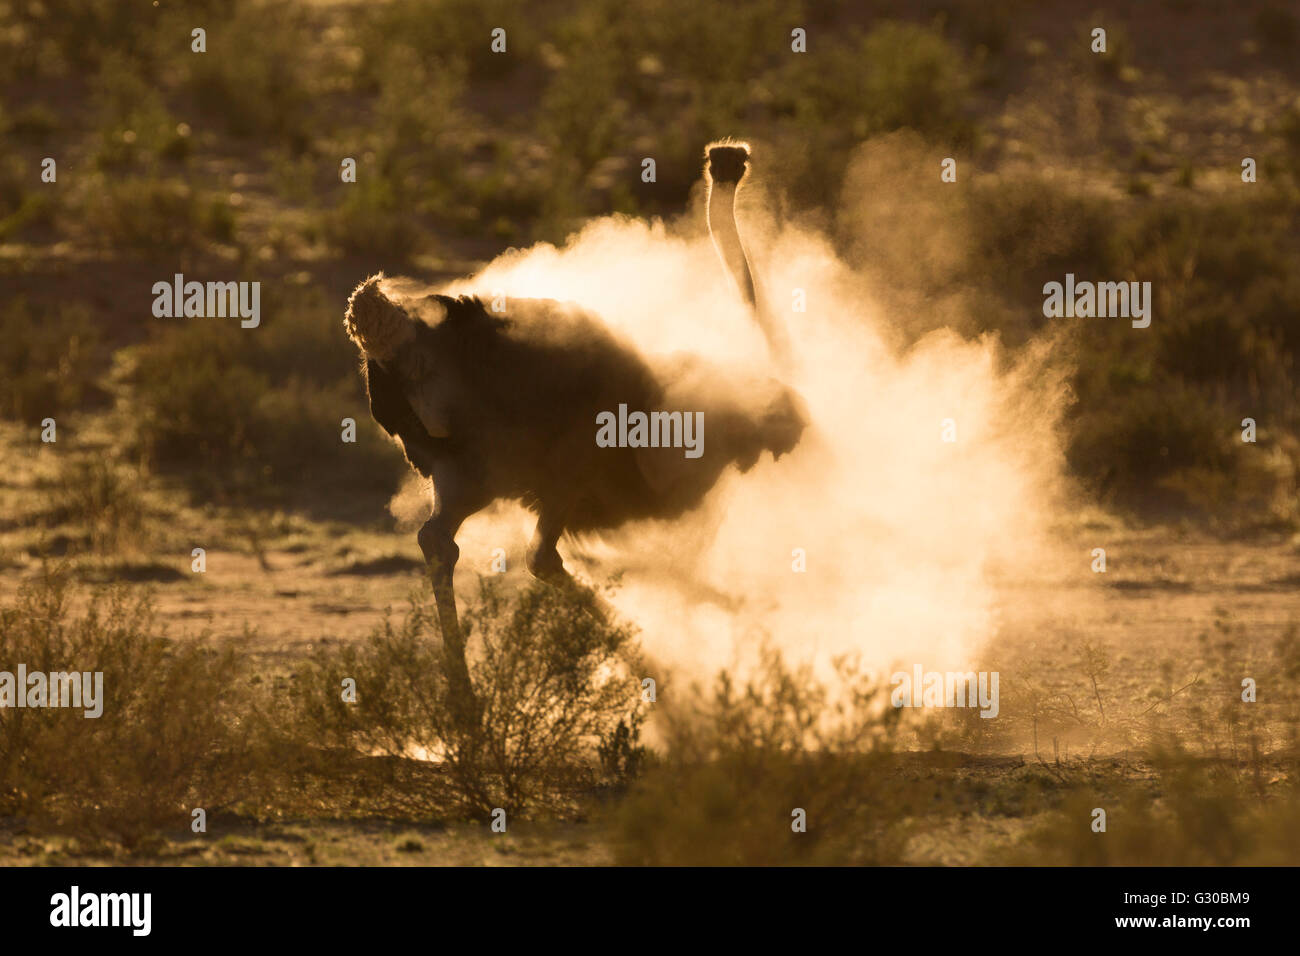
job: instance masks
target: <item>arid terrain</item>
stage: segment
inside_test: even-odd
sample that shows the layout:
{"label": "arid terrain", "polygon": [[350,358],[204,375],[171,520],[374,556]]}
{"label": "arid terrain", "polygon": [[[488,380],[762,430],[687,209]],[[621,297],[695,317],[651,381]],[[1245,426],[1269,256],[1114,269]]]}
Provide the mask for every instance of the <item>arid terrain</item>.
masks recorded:
{"label": "arid terrain", "polygon": [[[1001,717],[987,733],[976,721],[929,720],[912,727],[884,772],[904,791],[920,787],[933,802],[909,822],[899,863],[982,864],[1004,860],[1039,827],[1053,828],[1058,801],[1077,788],[1114,795],[1134,788],[1160,802],[1161,784],[1149,747],[1166,738],[1187,742],[1205,761],[1221,762],[1262,796],[1287,793],[1294,778],[1284,756],[1293,745],[1300,700],[1294,678],[1300,659],[1300,612],[1294,597],[1300,571],[1300,543],[1285,533],[1228,540],[1188,527],[1134,528],[1094,510],[1056,529],[1075,562],[998,574],[1000,621],[983,655],[1003,676]],[[56,481],[57,457],[46,450],[20,450],[15,428],[5,430],[11,453],[1,489],[8,521],[0,541],[13,560],[2,578],[8,596],[44,562],[69,562],[75,579],[105,585],[121,582],[153,593],[160,618],[173,636],[243,637],[257,674],[287,675],[315,645],[358,642],[422,585],[423,569],[411,533],[392,529],[392,518],[367,524],[323,521],[278,512],[252,528],[240,513],[183,505],[158,491],[135,532],[153,545],[138,549],[129,536],[112,557],[78,554],[74,542],[87,531],[76,523],[54,524],[29,504],[45,500]],[[384,791],[393,774],[414,775],[394,791],[399,794],[440,773],[435,763],[394,770],[391,758],[375,756],[356,771],[375,780],[346,809],[267,805],[264,817],[246,812],[213,817],[208,834],[163,833],[156,847],[130,853],[63,835],[34,833],[16,819],[5,823],[4,863],[348,864],[425,865],[606,864],[618,858],[610,842],[619,831],[599,801],[566,821],[530,820],[512,825],[507,834],[490,834],[482,823],[450,821]],[[1223,716],[1238,692],[1242,676],[1259,682],[1259,699],[1250,720]],[[1095,649],[1108,666],[1094,688],[1083,648]],[[207,542],[207,572],[191,572],[190,542]],[[1105,574],[1092,571],[1090,550],[1100,542],[1108,549]],[[510,571],[507,587],[523,584],[519,571]]]}
{"label": "arid terrain", "polygon": [[[1300,274],[1300,20],[1286,3],[801,3],[656,0],[637,18],[612,0],[166,3],[128,23],[107,0],[0,1],[0,671],[22,654],[117,675],[116,716],[85,724],[0,713],[0,864],[465,865],[816,863],[944,864],[1296,864],[1300,856]],[[543,263],[562,292],[578,287],[644,350],[686,345],[725,356],[729,314],[693,314],[695,285],[722,275],[706,243],[700,170],[703,144],[726,134],[749,139],[755,167],[741,205],[756,267],[783,305],[788,285],[812,296],[788,315],[816,428],[800,471],[731,476],[698,518],[607,542],[564,541],[560,551],[594,587],[623,572],[624,618],[596,626],[527,575],[528,516],[511,502],[470,520],[459,537],[458,596],[478,626],[470,647],[496,723],[483,750],[448,744],[424,565],[415,537],[429,498],[371,416],[342,318],[350,290],[377,270],[430,282],[524,283]],[[966,661],[1002,677],[997,720],[971,709],[893,710],[887,673],[919,663],[946,620],[961,626]],[[1154,323],[1045,318],[1042,285],[1065,275],[1153,284]],[[175,275],[261,282],[263,323],[157,317],[150,287]],[[813,541],[806,591],[766,577],[728,581],[718,567],[754,568],[750,523],[788,565],[787,527]],[[968,456],[948,466],[928,436],[959,403]],[[836,684],[825,650],[853,651],[861,624],[873,673]],[[723,674],[712,632],[753,654],[767,638],[779,657]],[[645,268],[630,278],[587,254],[603,240]],[[355,674],[363,707],[338,702],[337,679]],[[644,673],[663,674],[656,703],[638,703]],[[807,808],[810,840],[791,835],[791,809]],[[635,309],[651,292],[666,304],[651,322]],[[509,829],[493,832],[490,811],[509,805]],[[511,40],[498,56],[488,34],[502,24]],[[807,29],[807,52],[792,52],[791,29]]]}

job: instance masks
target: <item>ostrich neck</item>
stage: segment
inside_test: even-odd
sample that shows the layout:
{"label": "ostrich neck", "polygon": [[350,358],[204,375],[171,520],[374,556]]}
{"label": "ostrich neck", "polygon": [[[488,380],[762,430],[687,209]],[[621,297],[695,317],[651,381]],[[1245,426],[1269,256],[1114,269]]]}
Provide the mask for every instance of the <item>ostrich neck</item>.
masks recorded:
{"label": "ostrich neck", "polygon": [[711,186],[708,202],[708,224],[713,241],[720,257],[735,280],[743,299],[749,307],[767,343],[770,355],[784,374],[791,370],[792,357],[789,341],[783,327],[770,312],[765,301],[760,302],[756,296],[756,291],[747,256],[736,225],[735,208],[736,184],[714,182]]}
{"label": "ostrich neck", "polygon": [[755,289],[746,254],[736,225],[735,210],[736,185],[728,183],[712,183],[710,191],[708,205],[708,226],[718,254],[736,282],[740,292],[747,305],[755,307]]}

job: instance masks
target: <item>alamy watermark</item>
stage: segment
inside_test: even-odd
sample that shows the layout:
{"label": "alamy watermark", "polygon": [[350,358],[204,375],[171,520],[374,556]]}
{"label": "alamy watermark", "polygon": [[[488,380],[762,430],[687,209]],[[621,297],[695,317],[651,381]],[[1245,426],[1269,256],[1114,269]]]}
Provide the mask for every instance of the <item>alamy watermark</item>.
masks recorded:
{"label": "alamy watermark", "polygon": [[1076,281],[1073,273],[1067,273],[1064,283],[1053,281],[1043,285],[1044,300],[1043,313],[1047,318],[1074,317],[1120,317],[1132,319],[1131,325],[1135,328],[1147,328],[1151,321],[1151,281],[1109,282]]}
{"label": "alamy watermark", "polygon": [[85,718],[99,718],[103,712],[103,672],[28,672],[25,664],[19,664],[16,673],[0,670],[0,708],[83,708]]}
{"label": "alamy watermark", "polygon": [[894,672],[889,682],[895,687],[891,694],[891,704],[895,707],[979,707],[981,718],[995,718],[999,712],[999,672],[948,672],[926,671],[918,663],[911,673],[904,671]]}
{"label": "alamy watermark", "polygon": [[172,282],[159,281],[151,288],[155,297],[152,310],[154,316],[159,318],[186,317],[239,317],[241,328],[256,328],[260,323],[260,282],[211,282],[185,281],[182,273],[176,273]]}
{"label": "alamy watermark", "polygon": [[703,453],[704,412],[628,412],[627,404],[619,404],[617,414],[605,410],[596,415],[596,443],[598,447],[643,448],[684,448],[686,458],[700,458]]}
{"label": "alamy watermark", "polygon": [[50,926],[62,928],[91,927],[129,927],[136,937],[148,936],[151,931],[151,892],[118,893],[82,893],[78,885],[72,885],[69,893],[55,893],[50,900],[51,905]]}

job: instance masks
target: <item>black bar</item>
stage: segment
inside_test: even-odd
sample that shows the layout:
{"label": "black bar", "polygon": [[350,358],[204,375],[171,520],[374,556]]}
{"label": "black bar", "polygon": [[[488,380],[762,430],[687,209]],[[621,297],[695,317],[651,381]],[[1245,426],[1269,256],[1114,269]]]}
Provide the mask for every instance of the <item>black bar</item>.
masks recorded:
{"label": "black bar", "polygon": [[[809,942],[837,937],[873,944],[892,939],[901,944],[986,944],[1039,931],[1070,941],[1133,939],[1183,944],[1194,936],[1230,946],[1260,931],[1277,934],[1289,926],[1292,869],[940,869],[904,868],[859,869],[425,868],[126,868],[14,868],[0,871],[0,913],[6,942],[28,939],[175,943],[374,942],[401,934],[466,948],[474,938],[495,948],[512,939],[526,945],[634,945],[639,934],[648,945],[683,944],[715,937],[732,947],[746,940],[770,944],[779,936]],[[83,905],[87,894],[150,893],[150,933],[135,937],[132,927],[52,927],[53,897],[76,885]],[[1118,920],[1154,919],[1154,926],[1118,925]],[[1244,918],[1249,925],[1220,925],[1214,921]],[[1210,919],[1210,928],[1175,922]]]}

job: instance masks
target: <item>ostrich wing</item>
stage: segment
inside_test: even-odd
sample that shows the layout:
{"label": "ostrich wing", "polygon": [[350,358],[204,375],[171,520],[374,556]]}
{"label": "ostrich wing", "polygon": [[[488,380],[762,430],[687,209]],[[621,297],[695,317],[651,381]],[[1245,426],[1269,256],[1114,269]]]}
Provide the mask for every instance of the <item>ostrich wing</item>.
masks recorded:
{"label": "ostrich wing", "polygon": [[403,388],[404,396],[415,417],[419,420],[425,432],[432,438],[451,438],[451,414],[452,400],[451,389],[446,378],[438,377],[431,377],[414,381],[404,381]]}
{"label": "ostrich wing", "polygon": [[372,416],[389,434],[399,441],[410,464],[427,477],[431,474],[435,445],[434,438],[407,399],[400,379],[376,360],[368,359],[364,367],[366,385]]}

